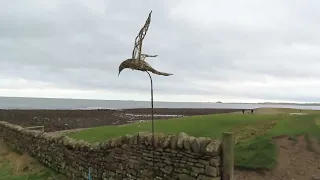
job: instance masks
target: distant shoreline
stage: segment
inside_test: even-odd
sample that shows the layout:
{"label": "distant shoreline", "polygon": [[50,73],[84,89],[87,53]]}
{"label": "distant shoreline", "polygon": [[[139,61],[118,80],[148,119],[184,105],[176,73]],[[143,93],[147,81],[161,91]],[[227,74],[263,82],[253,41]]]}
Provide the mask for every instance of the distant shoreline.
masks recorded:
{"label": "distant shoreline", "polygon": [[[151,108],[124,108],[120,109],[112,108],[77,108],[59,109],[41,108],[0,108],[0,110],[17,111],[40,111],[90,111],[88,110],[97,111],[117,111],[122,112],[120,111],[135,110],[142,110],[140,109],[147,110],[151,110]],[[239,111],[243,109],[246,110],[257,109],[259,108],[204,108],[200,107],[190,108],[181,108],[178,107],[174,108],[154,108],[155,110],[157,109],[176,110],[180,109],[187,110],[223,110],[228,109],[233,110],[237,110]]]}
{"label": "distant shoreline", "polygon": [[[45,98],[30,98],[22,97],[24,98],[12,97],[0,97],[0,109],[4,109],[35,110],[39,109],[46,110],[95,110],[99,109],[104,110],[116,110],[131,109],[150,108],[150,101],[137,101],[129,100],[131,101],[117,100],[91,100],[69,99]],[[240,110],[245,109],[268,108],[280,108],[303,109],[307,109],[320,110],[320,104],[314,103],[277,103],[270,102],[256,103],[243,103],[217,102],[219,103],[211,102],[172,102],[154,101],[154,108],[181,109],[236,109]]]}
{"label": "distant shoreline", "polygon": [[[254,103],[244,102],[225,102],[221,101],[211,102],[204,102],[198,101],[200,102],[190,101],[156,101],[154,102],[163,103],[201,103],[220,104],[255,104],[260,105],[258,104],[273,105],[299,105],[316,106],[320,106],[320,102],[318,103],[297,103],[276,102],[258,102]],[[72,98],[62,98],[38,97],[16,97],[0,96],[0,98],[15,98],[30,99],[34,99],[53,100],[66,100],[75,101],[79,100],[94,101],[116,101],[135,102],[148,102],[150,101],[136,100],[117,100],[99,99],[90,99]]]}

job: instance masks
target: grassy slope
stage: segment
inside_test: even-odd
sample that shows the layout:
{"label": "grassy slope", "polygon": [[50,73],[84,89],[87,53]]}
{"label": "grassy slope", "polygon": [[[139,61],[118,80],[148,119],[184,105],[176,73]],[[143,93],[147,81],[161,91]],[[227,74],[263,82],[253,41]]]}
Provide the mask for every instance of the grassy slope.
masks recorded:
{"label": "grassy slope", "polygon": [[307,137],[314,137],[320,140],[320,127],[315,125],[315,119],[320,116],[320,114],[311,114],[304,116],[290,116],[286,117],[279,121],[277,125],[265,134],[256,137],[240,144],[236,146],[236,164],[238,167],[251,168],[274,168],[276,165],[276,154],[277,150],[275,145],[273,144],[272,137],[286,135],[294,139],[298,135],[307,135]]}
{"label": "grassy slope", "polygon": [[42,166],[34,159],[26,155],[21,155],[16,153],[11,150],[0,140],[0,180],[50,180],[48,179],[54,180],[52,179],[67,180],[64,176],[56,174],[49,169]]}
{"label": "grassy slope", "polygon": [[[273,136],[287,135],[294,138],[296,135],[305,134],[319,138],[320,136],[320,127],[315,125],[315,119],[320,118],[320,114],[318,111],[302,110],[301,112],[311,113],[306,116],[289,116],[288,113],[293,112],[300,112],[300,110],[284,109],[259,109],[257,112],[261,114],[253,114],[255,115],[237,113],[196,116],[184,118],[178,118],[167,120],[157,121],[155,122],[156,132],[169,133],[174,133],[185,132],[190,135],[198,137],[203,136],[205,137],[220,138],[222,132],[229,131],[236,132],[236,136],[246,136],[245,140],[236,145],[235,155],[236,162],[236,166],[247,168],[273,168],[276,164],[276,147],[273,143],[272,138]],[[106,126],[89,129],[74,133],[69,134],[69,136],[75,139],[82,139],[91,142],[101,142],[106,140],[111,137],[121,136],[127,134],[133,134],[142,131],[150,131],[151,127],[151,122],[145,122],[143,123],[136,123],[128,125],[118,126]],[[268,126],[272,121],[278,123],[274,126]]]}
{"label": "grassy slope", "polygon": [[51,178],[52,177],[52,173],[51,171],[46,169],[36,173],[29,173],[31,174],[26,173],[22,175],[21,174],[17,175],[14,174],[9,162],[1,162],[0,176],[0,180],[47,180]]}

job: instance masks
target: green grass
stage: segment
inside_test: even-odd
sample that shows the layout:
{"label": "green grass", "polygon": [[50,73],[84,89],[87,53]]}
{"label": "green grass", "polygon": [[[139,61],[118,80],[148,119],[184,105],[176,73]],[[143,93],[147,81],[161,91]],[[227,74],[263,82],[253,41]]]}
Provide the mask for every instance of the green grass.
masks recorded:
{"label": "green grass", "polygon": [[[26,155],[22,155],[15,152],[10,149],[5,145],[1,141],[0,144],[0,180],[52,180],[57,179],[62,180],[66,180],[66,177],[62,175],[56,173],[50,170],[50,169],[40,165],[36,160]],[[27,168],[24,167],[29,167]]]}
{"label": "green grass", "polygon": [[[175,133],[184,132],[190,135],[197,137],[203,137],[220,138],[222,133],[223,132],[233,130],[235,129],[233,128],[239,126],[240,128],[246,125],[250,125],[257,124],[270,121],[276,119],[277,115],[253,115],[231,114],[217,114],[213,115],[209,115],[195,116],[183,118],[176,118],[168,120],[161,120],[155,121],[155,131],[167,134],[170,133]],[[136,123],[127,125],[117,126],[105,126],[88,129],[84,130],[74,133],[70,133],[68,136],[78,140],[82,139],[87,141],[91,143],[96,142],[102,142],[112,137],[121,136],[127,134],[134,134],[143,131],[151,131],[151,122],[144,122],[142,123]]]}
{"label": "green grass", "polygon": [[[47,169],[44,169],[39,172],[35,173],[20,175],[14,175],[13,171],[10,165],[10,162],[1,162],[2,164],[0,171],[0,180],[47,180],[51,177],[52,177],[53,172]],[[58,177],[57,175],[54,176]]]}
{"label": "green grass", "polygon": [[[300,110],[278,109],[271,113],[270,108],[267,113],[257,114],[252,115],[248,114],[243,115],[239,113],[224,114],[206,115],[172,119],[168,120],[155,121],[156,132],[160,132],[166,134],[184,132],[190,135],[198,137],[202,137],[221,138],[222,132],[229,131],[236,132],[236,136],[250,135],[235,146],[235,163],[237,167],[254,169],[261,168],[274,168],[276,164],[277,147],[273,142],[272,137],[283,135],[286,135],[295,140],[297,135],[306,134],[307,138],[314,137],[320,140],[320,119],[320,115],[319,111],[302,110],[302,112],[306,112],[310,115],[298,116],[289,116],[288,113],[293,112],[300,112]],[[96,142],[102,142],[112,137],[121,136],[127,134],[133,134],[142,131],[151,131],[151,122],[145,122],[119,126],[118,126],[107,126],[94,128],[68,134],[68,136],[78,140],[82,139],[91,143]],[[273,126],[264,126],[271,123],[273,121],[278,122]],[[265,127],[270,127],[269,129]]]}
{"label": "green grass", "polygon": [[[259,168],[274,168],[276,165],[276,156],[277,148],[273,142],[271,137],[275,137],[285,135],[289,137],[295,141],[298,135],[306,135],[306,138],[314,137],[312,138],[320,139],[320,127],[315,125],[315,118],[320,116],[316,114],[310,114],[312,115],[298,116],[290,116],[285,119],[278,121],[278,124],[267,133],[261,136],[256,137],[246,142],[240,144],[235,148],[236,154],[236,165],[240,167],[248,168],[252,169]],[[307,140],[308,146],[308,150],[311,150],[310,141]]]}
{"label": "green grass", "polygon": [[270,140],[270,139],[263,136],[259,136],[250,140],[236,145],[235,150],[235,165],[238,167],[250,169],[258,169],[263,168],[270,169],[275,167],[276,165],[276,147]]}

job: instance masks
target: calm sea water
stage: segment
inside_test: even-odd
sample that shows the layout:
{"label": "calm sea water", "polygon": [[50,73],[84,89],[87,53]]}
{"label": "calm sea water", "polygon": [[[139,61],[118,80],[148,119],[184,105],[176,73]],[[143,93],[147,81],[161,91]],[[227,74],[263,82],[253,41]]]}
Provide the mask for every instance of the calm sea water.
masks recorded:
{"label": "calm sea water", "polygon": [[[69,99],[62,99],[40,98],[28,98],[6,97],[0,97],[0,109],[95,109],[99,108],[104,109],[115,109],[138,108],[150,108],[150,102],[146,101],[130,101],[108,100],[91,100]],[[251,109],[264,107],[285,108],[308,109],[313,109],[320,110],[320,106],[302,105],[292,105],[270,104],[252,104],[230,103],[205,103],[183,102],[155,102],[154,105],[155,108],[215,108],[238,109]]]}

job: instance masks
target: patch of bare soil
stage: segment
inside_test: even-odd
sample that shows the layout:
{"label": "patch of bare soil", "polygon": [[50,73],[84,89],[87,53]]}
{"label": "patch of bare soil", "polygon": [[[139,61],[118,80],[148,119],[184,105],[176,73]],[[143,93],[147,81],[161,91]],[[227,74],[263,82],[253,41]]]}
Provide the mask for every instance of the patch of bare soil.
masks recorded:
{"label": "patch of bare soil", "polygon": [[3,141],[4,140],[0,139],[0,166],[8,165],[8,161],[13,171],[13,175],[21,175],[38,172],[43,169],[37,162],[37,161],[26,154],[24,154],[20,155],[16,153],[9,150],[9,149]]}
{"label": "patch of bare soil", "polygon": [[[258,172],[239,170],[235,170],[235,180],[297,180],[320,180],[320,156],[318,153],[309,151],[307,149],[307,143],[304,136],[299,136],[296,143],[292,140],[287,137],[279,137],[275,139],[275,141],[279,148],[277,163],[278,163],[277,167],[273,170],[261,172],[257,173]],[[315,151],[320,150],[320,147],[318,143],[312,143],[313,149]]]}
{"label": "patch of bare soil", "polygon": [[[311,146],[312,150],[313,151],[319,155],[320,155],[320,142],[314,138],[313,138],[309,140],[311,142]],[[320,162],[318,163],[320,164]],[[318,166],[320,167],[320,165]]]}

